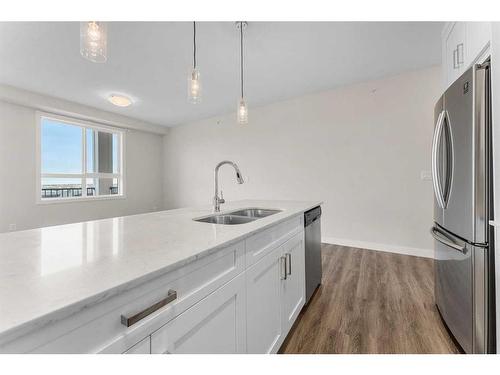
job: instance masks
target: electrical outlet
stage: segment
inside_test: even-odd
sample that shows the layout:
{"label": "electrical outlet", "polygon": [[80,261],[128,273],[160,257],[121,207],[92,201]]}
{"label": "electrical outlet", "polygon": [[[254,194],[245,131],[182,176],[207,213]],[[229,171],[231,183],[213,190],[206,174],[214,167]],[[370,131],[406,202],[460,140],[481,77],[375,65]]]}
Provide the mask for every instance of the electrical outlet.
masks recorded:
{"label": "electrical outlet", "polygon": [[428,171],[424,170],[423,172],[422,170],[420,176],[421,180],[426,181],[430,181],[432,180],[432,176],[431,171]]}
{"label": "electrical outlet", "polygon": [[17,229],[17,225],[14,223],[10,224],[9,225],[9,231],[15,231]]}

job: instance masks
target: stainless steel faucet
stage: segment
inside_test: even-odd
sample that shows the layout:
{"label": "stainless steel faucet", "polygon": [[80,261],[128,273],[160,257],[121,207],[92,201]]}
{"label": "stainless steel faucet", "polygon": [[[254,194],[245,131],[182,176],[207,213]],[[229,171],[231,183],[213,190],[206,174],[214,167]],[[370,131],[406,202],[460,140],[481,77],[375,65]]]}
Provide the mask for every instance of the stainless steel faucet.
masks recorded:
{"label": "stainless steel faucet", "polygon": [[234,162],[225,160],[221,162],[216,165],[214,172],[214,187],[215,192],[213,200],[214,212],[220,212],[220,204],[226,203],[223,197],[221,190],[221,195],[219,198],[218,185],[218,172],[220,167],[225,164],[229,164],[235,169],[237,182],[241,185],[244,181],[240,171],[238,167]]}

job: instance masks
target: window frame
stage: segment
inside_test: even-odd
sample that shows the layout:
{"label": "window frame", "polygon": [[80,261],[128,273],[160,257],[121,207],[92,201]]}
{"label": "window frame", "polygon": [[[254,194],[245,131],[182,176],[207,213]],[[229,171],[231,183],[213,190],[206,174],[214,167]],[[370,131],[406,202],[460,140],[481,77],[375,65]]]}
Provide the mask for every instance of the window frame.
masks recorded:
{"label": "window frame", "polygon": [[[44,204],[91,201],[123,199],[126,197],[125,192],[125,131],[122,129],[87,120],[40,111],[36,111],[36,204]],[[42,123],[44,119],[53,120],[67,125],[80,127],[82,132],[82,153],[81,157],[82,165],[82,173],[67,174],[61,173],[42,173],[41,164],[41,151]],[[97,172],[91,173],[87,173],[87,139],[86,135],[87,129],[90,129],[113,134],[118,134],[119,144],[117,167],[117,173],[101,173]],[[77,178],[81,179],[82,189],[82,196],[76,197],[42,198],[41,194],[42,184],[42,178]],[[118,179],[118,194],[100,195],[88,196],[86,186],[87,178],[114,178]]]}

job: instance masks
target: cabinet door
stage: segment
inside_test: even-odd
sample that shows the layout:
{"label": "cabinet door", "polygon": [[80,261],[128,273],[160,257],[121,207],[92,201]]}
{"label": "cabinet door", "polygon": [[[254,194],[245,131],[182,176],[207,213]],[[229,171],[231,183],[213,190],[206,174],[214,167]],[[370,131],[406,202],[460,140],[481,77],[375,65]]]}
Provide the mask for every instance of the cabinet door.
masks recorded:
{"label": "cabinet door", "polygon": [[136,344],[123,353],[124,354],[150,354],[151,345],[150,340],[150,336],[147,337]]}
{"label": "cabinet door", "polygon": [[467,48],[467,54],[468,58],[467,63],[467,67],[471,64],[476,62],[476,60],[485,49],[490,41],[491,39],[491,22],[467,22],[466,26]]}
{"label": "cabinet door", "polygon": [[289,331],[305,303],[305,256],[304,233],[303,231],[289,240],[283,246],[283,254],[286,259],[286,279],[282,281],[282,295],[283,317],[283,331],[286,336]]}
{"label": "cabinet door", "polygon": [[466,40],[466,27],[464,22],[455,22],[446,41],[446,62],[447,82],[448,86],[458,78],[465,69],[466,53],[465,38]]}
{"label": "cabinet door", "polygon": [[283,340],[282,331],[281,286],[281,280],[284,270],[282,266],[282,247],[277,247],[247,270],[246,274],[247,292],[247,347],[248,353],[273,353],[277,352]]}
{"label": "cabinet door", "polygon": [[202,354],[209,353],[246,353],[245,328],[245,274],[241,274],[175,318],[151,335],[151,353],[173,354],[178,353]]}

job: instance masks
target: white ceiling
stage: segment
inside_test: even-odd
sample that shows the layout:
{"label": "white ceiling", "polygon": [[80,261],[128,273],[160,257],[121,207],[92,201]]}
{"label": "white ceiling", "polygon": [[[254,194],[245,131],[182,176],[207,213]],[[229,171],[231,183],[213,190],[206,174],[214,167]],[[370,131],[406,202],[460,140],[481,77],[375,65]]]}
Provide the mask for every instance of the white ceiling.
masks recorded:
{"label": "white ceiling", "polygon": [[[197,27],[198,65],[201,73],[203,89],[203,102],[196,105],[187,102],[187,78],[192,62],[192,24],[187,22],[116,22],[108,24],[108,61],[104,64],[96,64],[83,59],[79,53],[79,22],[12,23],[2,22],[0,26],[0,83],[61,98],[157,124],[168,126],[235,111],[239,93],[239,35],[233,22],[200,22]],[[438,64],[440,60],[440,34],[443,24],[434,22],[250,22],[245,32],[245,92],[250,107],[269,103],[304,94]],[[135,103],[129,108],[114,107],[104,99],[111,93],[122,93],[132,97]]]}

